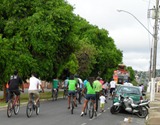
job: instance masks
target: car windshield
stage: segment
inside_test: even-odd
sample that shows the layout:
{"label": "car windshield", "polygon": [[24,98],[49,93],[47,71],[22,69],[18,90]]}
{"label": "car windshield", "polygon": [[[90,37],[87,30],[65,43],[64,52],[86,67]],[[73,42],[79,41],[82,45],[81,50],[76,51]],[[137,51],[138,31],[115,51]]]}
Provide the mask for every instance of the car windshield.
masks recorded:
{"label": "car windshield", "polygon": [[140,93],[140,92],[139,88],[126,86],[121,86],[118,90],[119,93],[124,94],[132,94],[139,95]]}

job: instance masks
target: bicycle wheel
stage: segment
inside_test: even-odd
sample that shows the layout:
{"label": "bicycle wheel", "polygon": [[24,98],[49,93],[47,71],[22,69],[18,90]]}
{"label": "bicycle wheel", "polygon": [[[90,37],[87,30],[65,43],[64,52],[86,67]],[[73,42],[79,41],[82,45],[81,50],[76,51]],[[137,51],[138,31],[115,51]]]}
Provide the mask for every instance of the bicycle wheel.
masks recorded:
{"label": "bicycle wheel", "polygon": [[39,115],[40,109],[40,102],[38,100],[36,107],[36,114]]}
{"label": "bicycle wheel", "polygon": [[14,105],[14,113],[16,116],[19,112],[20,108],[20,100],[18,98],[17,102],[18,103]]}
{"label": "bicycle wheel", "polygon": [[28,102],[26,110],[27,117],[30,118],[33,112],[33,102]]}
{"label": "bicycle wheel", "polygon": [[64,90],[63,96],[64,100],[67,96],[67,90]]}
{"label": "bicycle wheel", "polygon": [[92,102],[90,102],[89,107],[89,117],[92,118],[93,118],[94,114],[94,106]]}
{"label": "bicycle wheel", "polygon": [[58,96],[58,91],[56,89],[55,96],[55,100],[57,100]]}
{"label": "bicycle wheel", "polygon": [[13,111],[12,107],[13,105],[12,100],[10,100],[8,101],[7,112],[7,116],[10,117],[12,116],[12,111]]}
{"label": "bicycle wheel", "polygon": [[56,92],[54,91],[57,91],[53,89],[52,92],[52,99],[53,101],[56,100]]}

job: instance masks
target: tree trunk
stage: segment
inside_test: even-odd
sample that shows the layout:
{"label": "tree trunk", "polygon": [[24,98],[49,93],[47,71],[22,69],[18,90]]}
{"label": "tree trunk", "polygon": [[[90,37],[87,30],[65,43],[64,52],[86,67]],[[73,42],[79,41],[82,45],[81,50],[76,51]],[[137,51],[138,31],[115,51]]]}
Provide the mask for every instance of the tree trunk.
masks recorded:
{"label": "tree trunk", "polygon": [[7,96],[6,88],[6,84],[4,82],[3,87],[3,100],[6,100],[6,94]]}

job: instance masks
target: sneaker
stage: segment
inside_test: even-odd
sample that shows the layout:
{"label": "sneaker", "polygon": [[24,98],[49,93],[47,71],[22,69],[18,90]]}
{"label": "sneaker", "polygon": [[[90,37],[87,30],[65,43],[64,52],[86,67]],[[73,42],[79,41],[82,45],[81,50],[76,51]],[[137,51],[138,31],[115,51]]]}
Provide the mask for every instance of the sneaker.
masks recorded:
{"label": "sneaker", "polygon": [[83,113],[82,111],[80,116],[83,116],[84,115],[84,111]]}

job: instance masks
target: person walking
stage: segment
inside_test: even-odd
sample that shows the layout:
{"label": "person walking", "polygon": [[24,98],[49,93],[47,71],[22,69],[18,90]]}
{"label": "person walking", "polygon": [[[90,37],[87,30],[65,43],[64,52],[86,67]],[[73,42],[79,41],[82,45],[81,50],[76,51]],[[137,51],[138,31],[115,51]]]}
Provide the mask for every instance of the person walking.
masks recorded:
{"label": "person walking", "polygon": [[95,81],[92,83],[95,84],[95,88],[96,96],[96,111],[98,111],[98,103],[100,94],[102,90],[102,85],[99,80],[100,80],[100,77],[97,77]]}
{"label": "person walking", "polygon": [[116,85],[116,83],[113,78],[110,83],[110,96],[113,100],[113,92],[115,91]]}
{"label": "person walking", "polygon": [[101,93],[99,100],[100,98],[100,108],[101,112],[104,112],[105,102],[106,99],[103,93]]}

